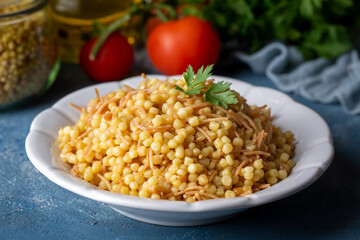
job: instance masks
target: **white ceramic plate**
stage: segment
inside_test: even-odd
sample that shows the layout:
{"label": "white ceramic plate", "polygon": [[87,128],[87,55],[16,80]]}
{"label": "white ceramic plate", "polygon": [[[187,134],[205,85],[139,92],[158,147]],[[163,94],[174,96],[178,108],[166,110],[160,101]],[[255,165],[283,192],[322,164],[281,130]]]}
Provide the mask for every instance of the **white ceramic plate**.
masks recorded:
{"label": "white ceramic plate", "polygon": [[[232,89],[237,91],[248,100],[248,104],[267,105],[271,107],[275,124],[285,130],[291,130],[294,134],[296,139],[296,147],[295,156],[293,160],[296,164],[288,178],[269,188],[248,196],[229,199],[218,199],[202,201],[191,203],[176,201],[147,199],[131,196],[118,194],[102,190],[70,174],[70,167],[59,158],[59,150],[54,146],[59,128],[68,125],[74,125],[80,115],[78,111],[69,106],[70,101],[84,107],[91,98],[96,98],[94,88],[96,87],[102,96],[121,87],[122,82],[136,88],[142,79],[139,75],[119,82],[112,82],[90,86],[74,92],[64,97],[50,108],[43,111],[33,120],[26,141],[26,152],[33,165],[50,180],[62,187],[80,195],[98,201],[105,202],[116,211],[126,216],[149,223],[172,226],[190,226],[211,223],[227,218],[248,208],[274,201],[295,193],[313,183],[328,168],[334,153],[331,134],[325,121],[314,111],[294,101],[286,95],[278,91],[262,87],[256,87],[238,80],[214,75],[216,81],[228,81],[232,83]],[[151,75],[147,77],[157,77],[165,80],[165,76]]]}

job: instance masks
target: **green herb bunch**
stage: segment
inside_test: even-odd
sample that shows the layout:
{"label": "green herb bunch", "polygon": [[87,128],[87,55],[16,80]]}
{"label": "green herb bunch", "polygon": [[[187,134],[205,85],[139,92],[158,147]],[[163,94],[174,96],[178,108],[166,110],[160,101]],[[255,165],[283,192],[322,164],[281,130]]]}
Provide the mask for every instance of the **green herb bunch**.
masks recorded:
{"label": "green herb bunch", "polygon": [[163,2],[177,6],[182,6],[182,15],[196,15],[211,22],[220,34],[223,40],[235,43],[234,46],[241,46],[243,50],[247,50],[251,53],[258,50],[270,42],[275,40],[279,40],[291,45],[295,45],[302,53],[306,59],[318,57],[323,57],[330,58],[335,57],[351,49],[356,30],[360,24],[360,1],[352,0],[184,0],[172,1],[168,0]]}

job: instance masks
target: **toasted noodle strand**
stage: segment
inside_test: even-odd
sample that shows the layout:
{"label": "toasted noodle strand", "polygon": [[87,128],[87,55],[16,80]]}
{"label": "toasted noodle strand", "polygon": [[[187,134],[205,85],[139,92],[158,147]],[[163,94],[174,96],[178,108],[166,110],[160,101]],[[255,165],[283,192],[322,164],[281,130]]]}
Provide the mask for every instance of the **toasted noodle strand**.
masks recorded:
{"label": "toasted noodle strand", "polygon": [[138,174],[142,174],[150,165],[150,152],[149,154],[150,149],[147,149],[146,157],[145,159],[145,163],[141,168],[138,173]]}
{"label": "toasted noodle strand", "polygon": [[165,196],[164,194],[164,198],[168,199],[169,198],[173,196],[178,196],[183,194],[189,191],[196,190],[200,190],[204,187],[198,186],[192,186],[194,187],[189,187],[181,191],[174,193],[174,192],[166,194]]}
{"label": "toasted noodle strand", "polygon": [[150,147],[149,152],[149,164],[151,169],[154,167],[153,162],[153,151]]}
{"label": "toasted noodle strand", "polygon": [[137,106],[132,106],[131,108],[132,110],[135,109],[141,110],[140,111],[144,116],[146,113],[146,112],[144,108],[145,107]]}
{"label": "toasted noodle strand", "polygon": [[247,191],[243,193],[239,196],[241,197],[244,197],[248,195],[252,194],[252,191]]}
{"label": "toasted noodle strand", "polygon": [[261,190],[261,189],[265,189],[270,187],[272,185],[268,184],[263,184],[257,187],[257,188]]}
{"label": "toasted noodle strand", "polygon": [[123,180],[121,180],[118,185],[115,192],[118,193],[120,193],[120,190],[123,185]]}
{"label": "toasted noodle strand", "polygon": [[258,150],[259,148],[260,150],[261,146],[266,138],[267,134],[263,129],[259,134],[260,135],[259,138],[257,146]]}
{"label": "toasted noodle strand", "polygon": [[212,181],[214,178],[218,173],[217,169],[216,171],[215,169],[211,174],[209,178],[209,182],[213,182]]}
{"label": "toasted noodle strand", "polygon": [[200,142],[201,142],[206,139],[205,135],[204,135],[202,136],[201,136],[195,139],[194,141],[195,143]]}
{"label": "toasted noodle strand", "polygon": [[120,108],[124,108],[126,105],[128,100],[130,100],[131,94],[129,93],[127,93],[125,98],[122,98],[120,104]]}
{"label": "toasted noodle strand", "polygon": [[69,103],[70,105],[71,106],[76,109],[80,111],[82,111],[83,108],[79,106],[78,106],[75,104],[71,102]]}
{"label": "toasted noodle strand", "polygon": [[214,121],[224,121],[229,119],[226,117],[218,117],[216,118],[209,118],[202,121],[201,120],[201,124],[202,124]]}
{"label": "toasted noodle strand", "polygon": [[214,199],[218,199],[219,197],[213,194],[205,192],[200,192],[201,195]]}
{"label": "toasted noodle strand", "polygon": [[128,90],[133,91],[137,90],[135,89],[130,86],[126,84],[123,84],[123,87]]}
{"label": "toasted noodle strand", "polygon": [[[209,184],[208,184],[204,186],[202,190],[201,188],[201,192],[202,192],[206,191],[209,187]],[[210,182],[211,182],[211,181],[210,180]]]}
{"label": "toasted noodle strand", "polygon": [[109,103],[114,101],[114,99],[109,99],[104,102],[102,104],[95,113],[94,115],[101,113],[104,109]]}
{"label": "toasted noodle strand", "polygon": [[91,121],[94,114],[97,110],[98,108],[102,103],[101,101],[98,101],[91,109],[89,113],[88,113],[86,117],[86,121],[89,122]]}
{"label": "toasted noodle strand", "polygon": [[241,118],[241,114],[239,117],[239,114],[237,114],[230,110],[229,112],[230,116],[231,116],[236,120],[246,127],[247,129],[251,129],[251,128],[248,124],[242,116]]}
{"label": "toasted noodle strand", "polygon": [[234,133],[235,133],[236,137],[240,138],[241,136],[239,132],[232,126],[231,129],[233,129]]}
{"label": "toasted noodle strand", "polygon": [[175,193],[173,194],[176,196],[181,195],[190,191],[195,190],[201,190],[204,188],[199,186],[195,186],[193,187],[189,187],[182,191]]}
{"label": "toasted noodle strand", "polygon": [[133,123],[137,126],[135,127],[137,127],[142,130],[151,130],[149,131],[165,130],[171,128],[173,127],[171,125],[157,126],[159,127],[151,126],[143,126],[139,124],[136,122]]}
{"label": "toasted noodle strand", "polygon": [[186,98],[176,98],[177,101],[183,102],[190,101],[200,100],[203,98],[199,97],[190,97]]}
{"label": "toasted noodle strand", "polygon": [[189,191],[184,194],[185,196],[186,197],[190,195],[194,195],[196,197],[194,198],[201,199],[201,195],[209,197],[215,199],[217,199],[220,198],[216,196],[216,195],[205,192],[197,191]]}
{"label": "toasted noodle strand", "polygon": [[76,140],[79,140],[87,136],[90,132],[94,130],[94,129],[95,128],[91,127],[89,128],[83,133],[79,136],[78,136]]}
{"label": "toasted noodle strand", "polygon": [[90,152],[91,154],[92,142],[91,142],[86,146],[85,151],[84,157],[85,155],[85,157],[89,156]]}
{"label": "toasted noodle strand", "polygon": [[118,129],[116,130],[119,136],[119,139],[120,137],[122,141],[128,145],[132,144],[131,143],[125,139],[120,130],[121,129]]}
{"label": "toasted noodle strand", "polygon": [[227,110],[219,106],[216,106],[216,108],[223,112],[233,119],[239,126],[244,126],[248,129],[251,129],[249,125],[244,121],[238,117],[239,116],[235,114],[235,113],[231,111],[227,111]]}
{"label": "toasted noodle strand", "polygon": [[146,89],[145,92],[147,93],[151,93],[155,91],[157,88],[158,90],[159,85],[160,87],[161,82],[159,83],[156,85],[155,85],[149,89]]}
{"label": "toasted noodle strand", "polygon": [[208,117],[216,118],[220,118],[224,117],[224,116],[217,114],[210,113],[206,113],[204,114]]}
{"label": "toasted noodle strand", "polygon": [[249,151],[242,153],[247,156],[248,155],[260,155],[269,156],[272,154],[262,151]]}
{"label": "toasted noodle strand", "polygon": [[199,127],[196,127],[196,129],[202,133],[207,139],[209,142],[212,142],[212,140],[206,131]]}
{"label": "toasted noodle strand", "polygon": [[[190,81],[186,75],[181,79],[167,78],[164,82],[156,78],[149,78],[142,74],[144,81],[136,88],[124,84],[122,89],[102,96],[95,87],[96,96],[84,107],[71,103],[70,107],[77,109],[80,116],[79,120],[74,126],[65,126],[59,130],[58,143],[60,150],[60,159],[70,165],[72,174],[103,189],[119,194],[125,194],[147,198],[192,202],[222,198],[243,197],[270,187],[288,176],[295,164],[292,160],[295,147],[293,134],[289,131],[284,132],[278,127],[273,125],[270,109],[265,105],[260,107],[248,105],[245,98],[233,92],[239,103],[228,104],[226,108],[206,102],[203,93],[188,95],[176,89],[175,85],[183,89],[190,89],[187,85]],[[201,81],[202,91],[206,92],[217,82],[213,79]]]}
{"label": "toasted noodle strand", "polygon": [[188,106],[193,108],[193,110],[194,110],[206,107],[211,106],[211,104],[207,102],[204,102],[202,103],[195,104],[193,105]]}
{"label": "toasted noodle strand", "polygon": [[98,90],[99,89],[95,88],[96,95],[97,97],[97,101],[98,101],[102,100],[100,99],[100,95]]}
{"label": "toasted noodle strand", "polygon": [[179,117],[175,110],[174,110],[173,106],[170,105],[168,106],[173,115],[174,118],[179,119]]}
{"label": "toasted noodle strand", "polygon": [[149,79],[147,77],[143,72],[141,75],[141,77],[145,79],[145,88],[149,87],[148,86],[148,83]]}
{"label": "toasted noodle strand", "polygon": [[259,131],[252,119],[245,114],[240,111],[238,112],[237,113],[237,114],[246,119],[250,124],[257,133]]}
{"label": "toasted noodle strand", "polygon": [[112,189],[110,182],[104,177],[100,174],[97,174],[97,175],[106,185],[109,191],[113,190]]}
{"label": "toasted noodle strand", "polygon": [[243,160],[236,170],[235,174],[235,178],[237,175],[238,177],[240,173],[242,168],[248,163],[249,163],[250,159],[248,158],[244,160]]}

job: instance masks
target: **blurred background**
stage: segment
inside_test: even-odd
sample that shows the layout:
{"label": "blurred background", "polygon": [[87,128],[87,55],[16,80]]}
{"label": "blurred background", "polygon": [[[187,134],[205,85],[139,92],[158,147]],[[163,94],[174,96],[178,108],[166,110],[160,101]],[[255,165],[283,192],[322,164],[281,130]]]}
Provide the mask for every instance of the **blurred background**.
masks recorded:
{"label": "blurred background", "polygon": [[[103,0],[2,0],[0,4],[0,107],[6,108],[31,97],[43,94],[53,85],[59,72],[60,66],[73,69],[86,76],[90,83],[118,80],[142,73],[182,74],[190,63],[196,69],[203,65],[215,64],[215,75],[243,68],[247,65],[256,73],[266,73],[270,63],[276,56],[282,56],[286,61],[277,66],[277,73],[291,73],[300,66],[317,59],[325,62],[311,71],[318,73],[311,82],[319,82],[325,68],[333,66],[338,58],[353,51],[351,57],[347,56],[347,64],[357,62],[356,48],[359,41],[359,18],[360,2],[353,0],[295,0],[291,1],[283,0],[143,0],[125,0],[119,1]],[[281,76],[268,76],[282,91],[297,92],[298,88],[292,85],[288,86],[282,81]],[[314,93],[320,97],[311,99],[308,95],[315,95],[311,93],[299,93],[306,98],[322,102],[322,93]],[[352,109],[345,105],[345,110],[353,114],[360,112],[360,108]],[[289,81],[298,81],[299,77],[293,76]],[[326,102],[335,102],[339,99],[331,99]],[[255,57],[260,54],[261,60]]]}

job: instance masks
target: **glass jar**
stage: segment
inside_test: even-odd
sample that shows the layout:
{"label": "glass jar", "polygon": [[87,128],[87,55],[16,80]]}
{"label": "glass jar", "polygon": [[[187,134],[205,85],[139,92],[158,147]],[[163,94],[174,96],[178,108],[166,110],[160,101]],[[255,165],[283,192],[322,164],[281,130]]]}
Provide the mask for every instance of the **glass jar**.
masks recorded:
{"label": "glass jar", "polygon": [[[124,15],[129,9],[131,3],[135,3],[139,0],[120,0],[116,1],[112,0],[50,0],[51,15],[54,21],[54,28],[57,36],[59,47],[59,56],[62,61],[72,63],[78,63],[79,54],[82,46],[86,40],[90,39],[93,31],[93,25],[94,21],[107,25]],[[137,23],[136,19],[132,17],[132,20],[126,23],[119,29],[122,34],[127,37],[130,44],[134,43],[139,34],[134,28]]]}
{"label": "glass jar", "polygon": [[49,74],[56,60],[56,47],[51,30],[51,22],[46,11],[47,0],[2,0],[0,3],[0,108],[3,108],[35,95],[41,91],[47,82]]}

